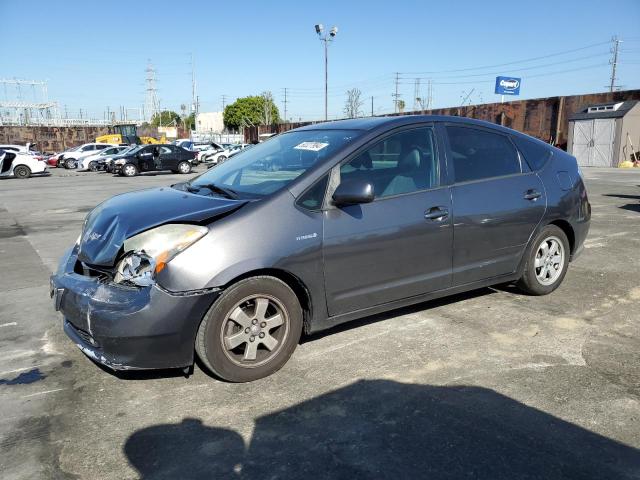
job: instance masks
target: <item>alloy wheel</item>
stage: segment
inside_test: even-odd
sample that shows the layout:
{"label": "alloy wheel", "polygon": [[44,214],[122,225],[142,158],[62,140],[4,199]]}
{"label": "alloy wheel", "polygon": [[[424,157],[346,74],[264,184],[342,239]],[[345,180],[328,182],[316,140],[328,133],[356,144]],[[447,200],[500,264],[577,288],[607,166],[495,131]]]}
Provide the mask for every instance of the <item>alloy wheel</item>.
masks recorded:
{"label": "alloy wheel", "polygon": [[262,294],[249,296],[239,302],[231,309],[222,325],[222,333],[221,337],[223,350],[228,359],[235,364],[242,367],[256,367],[266,363],[276,356],[284,343],[289,331],[289,320],[287,311],[281,302],[274,297]]}
{"label": "alloy wheel", "polygon": [[551,236],[542,241],[537,250],[534,262],[534,266],[536,278],[539,283],[546,286],[553,284],[560,276],[564,267],[564,256],[565,254],[562,242],[556,236]]}

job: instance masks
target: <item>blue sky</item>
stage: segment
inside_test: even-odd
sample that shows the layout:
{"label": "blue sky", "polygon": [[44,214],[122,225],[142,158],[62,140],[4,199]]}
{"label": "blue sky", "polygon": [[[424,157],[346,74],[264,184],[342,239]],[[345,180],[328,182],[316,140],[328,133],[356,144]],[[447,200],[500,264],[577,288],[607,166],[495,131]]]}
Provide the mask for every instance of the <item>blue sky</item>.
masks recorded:
{"label": "blue sky", "polygon": [[[497,101],[493,88],[495,74],[522,76],[521,98],[605,91],[609,80],[610,38],[616,34],[623,40],[617,77],[625,89],[640,88],[640,1],[535,1],[529,2],[433,1],[254,1],[233,2],[59,1],[0,0],[3,39],[0,43],[0,77],[48,80],[49,98],[68,108],[69,116],[77,116],[79,109],[95,118],[103,118],[105,109],[138,108],[144,104],[146,63],[150,58],[156,70],[158,94],[162,108],[178,109],[191,101],[191,77],[190,54],[194,55],[200,111],[220,111],[222,94],[229,100],[270,90],[282,112],[283,88],[289,88],[288,116],[298,121],[323,118],[323,51],[313,28],[315,23],[339,26],[339,33],[329,50],[329,117],[341,117],[347,88],[358,87],[367,101],[362,109],[369,114],[373,95],[375,113],[393,112],[394,72],[401,72],[400,93],[409,110],[413,105],[415,78],[420,78],[423,97],[428,79],[432,78],[434,107],[457,106],[468,92],[472,103]],[[22,93],[27,100],[32,93],[28,90]]]}

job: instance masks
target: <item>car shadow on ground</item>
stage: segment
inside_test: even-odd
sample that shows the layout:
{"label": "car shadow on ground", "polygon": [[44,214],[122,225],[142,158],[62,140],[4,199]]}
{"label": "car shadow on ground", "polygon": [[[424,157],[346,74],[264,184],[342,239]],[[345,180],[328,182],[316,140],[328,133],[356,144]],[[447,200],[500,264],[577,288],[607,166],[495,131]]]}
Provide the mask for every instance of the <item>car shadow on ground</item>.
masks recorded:
{"label": "car shadow on ground", "polygon": [[131,466],[136,469],[142,479],[209,479],[226,478],[259,479],[273,478],[284,479],[461,479],[612,479],[635,478],[640,468],[640,451],[530,407],[489,389],[469,386],[438,386],[407,384],[384,380],[361,381],[256,419],[252,437],[247,446],[240,434],[230,429],[206,426],[200,419],[187,418],[178,423],[159,424],[135,431],[126,441],[123,450]]}

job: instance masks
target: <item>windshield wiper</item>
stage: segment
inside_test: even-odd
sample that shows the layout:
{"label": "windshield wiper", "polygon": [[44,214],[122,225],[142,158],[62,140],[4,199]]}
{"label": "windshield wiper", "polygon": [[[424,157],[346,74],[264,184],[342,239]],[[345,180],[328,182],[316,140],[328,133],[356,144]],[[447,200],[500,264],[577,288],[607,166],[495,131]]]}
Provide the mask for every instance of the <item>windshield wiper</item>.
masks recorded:
{"label": "windshield wiper", "polygon": [[230,199],[238,199],[239,197],[238,193],[232,189],[225,187],[220,186],[213,183],[207,183],[209,184],[195,185],[188,184],[187,189],[191,192],[197,192],[201,188],[206,188],[216,193],[221,194],[226,197]]}

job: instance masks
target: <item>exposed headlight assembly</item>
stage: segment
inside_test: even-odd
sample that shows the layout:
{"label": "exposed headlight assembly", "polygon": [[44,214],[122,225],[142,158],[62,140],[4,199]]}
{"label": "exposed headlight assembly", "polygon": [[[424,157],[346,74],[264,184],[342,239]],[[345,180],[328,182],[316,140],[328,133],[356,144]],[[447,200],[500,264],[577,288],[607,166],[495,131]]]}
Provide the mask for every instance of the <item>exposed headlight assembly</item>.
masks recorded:
{"label": "exposed headlight assembly", "polygon": [[126,160],[124,159],[118,159],[120,160],[115,160],[113,163],[117,165],[122,165],[126,163]]}
{"label": "exposed headlight assembly", "polygon": [[169,261],[207,234],[208,229],[202,226],[182,224],[168,224],[147,231],[125,240],[124,247],[125,255],[117,266],[114,281],[119,284],[130,283],[140,286],[148,286],[154,283],[156,274],[163,270]]}

